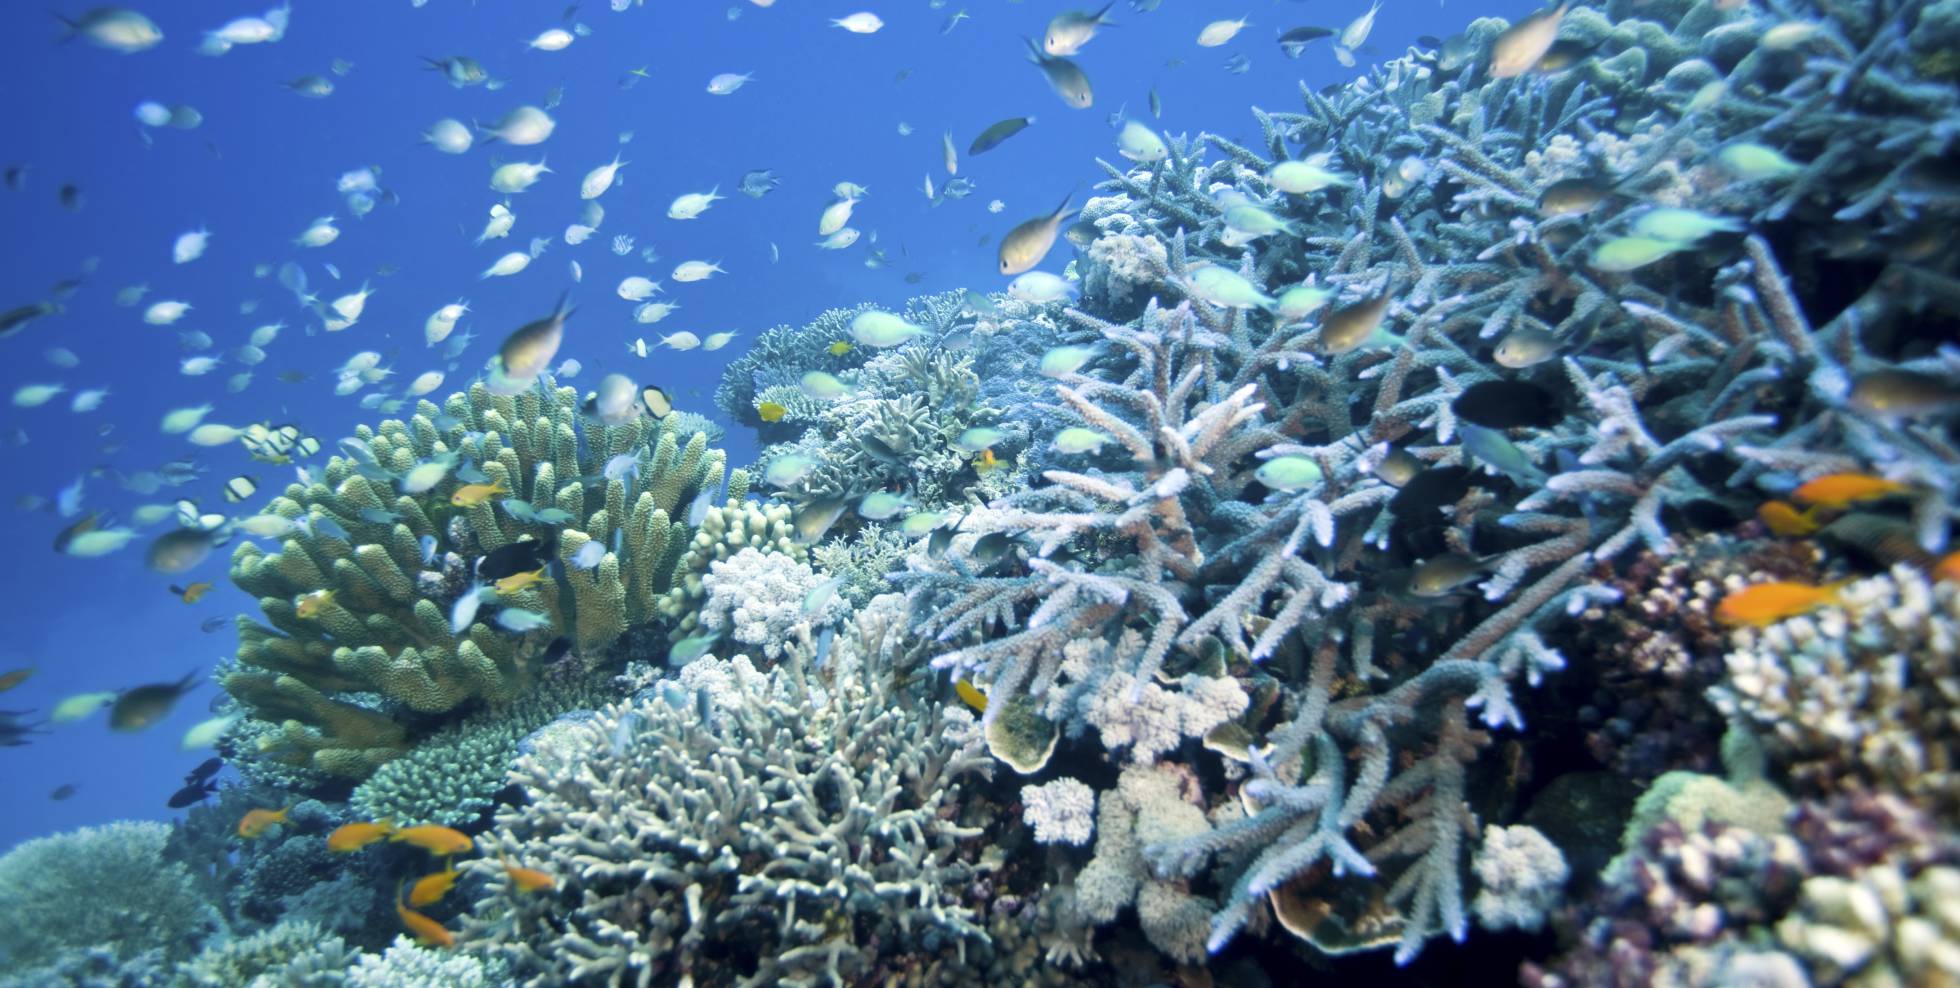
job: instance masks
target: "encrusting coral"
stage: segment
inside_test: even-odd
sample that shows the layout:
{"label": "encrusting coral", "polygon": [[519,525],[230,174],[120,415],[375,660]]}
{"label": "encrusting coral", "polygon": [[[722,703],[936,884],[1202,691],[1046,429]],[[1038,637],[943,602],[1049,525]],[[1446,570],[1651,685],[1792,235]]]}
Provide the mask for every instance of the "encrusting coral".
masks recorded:
{"label": "encrusting coral", "polygon": [[[487,605],[459,630],[451,622],[456,598],[479,591],[470,560],[530,540],[555,548],[565,576],[496,594],[496,606],[541,614],[593,663],[627,627],[653,619],[660,594],[667,592],[690,532],[678,517],[697,495],[721,488],[725,458],[697,431],[681,446],[673,434],[647,418],[612,427],[580,418],[574,388],[542,389],[501,397],[478,385],[439,407],[425,400],[411,419],[360,430],[311,485],[292,484],[263,511],[299,524],[270,555],[247,541],[233,552],[232,581],[257,597],[270,627],[241,618],[237,663],[220,680],[254,717],[279,726],[259,742],[275,757],[357,780],[407,750],[412,738],[400,710],[428,720],[481,703],[509,703],[528,691],[550,636],[521,637],[501,627]],[[418,464],[449,462],[443,480],[420,493],[396,493],[390,487]],[[485,496],[452,507],[452,495],[466,485],[465,466],[509,497]],[[590,540],[610,547],[589,570],[571,563]],[[377,694],[400,711],[347,700],[358,693]],[[747,482],[739,473],[729,483],[738,497]]]}

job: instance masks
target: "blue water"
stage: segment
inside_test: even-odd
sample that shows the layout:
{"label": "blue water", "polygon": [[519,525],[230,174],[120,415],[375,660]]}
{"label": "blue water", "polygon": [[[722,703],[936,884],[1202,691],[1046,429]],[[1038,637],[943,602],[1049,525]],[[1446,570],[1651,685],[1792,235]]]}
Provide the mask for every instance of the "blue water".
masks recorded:
{"label": "blue water", "polygon": [[[1322,41],[1293,61],[1272,42],[1278,30],[1310,22],[1338,28],[1366,9],[1362,0],[1246,6],[1171,0],[1149,14],[1127,9],[1077,57],[1097,88],[1092,109],[1067,108],[1023,56],[1023,42],[1065,5],[966,0],[971,17],[944,36],[940,25],[962,4],[807,2],[658,2],[621,13],[588,1],[573,16],[593,29],[562,52],[529,51],[521,42],[560,22],[563,3],[296,2],[286,38],[213,58],[195,52],[202,31],[263,8],[253,2],[148,5],[166,41],[132,56],[56,40],[61,26],[35,3],[0,10],[0,105],[7,107],[0,165],[28,165],[24,189],[0,192],[7,261],[0,269],[0,309],[31,302],[100,259],[65,311],[0,342],[0,395],[26,383],[63,383],[69,391],[41,408],[0,407],[6,433],[25,431],[26,445],[0,444],[0,494],[48,498],[86,472],[85,508],[127,516],[137,505],[187,497],[222,512],[221,484],[241,472],[260,478],[255,507],[291,479],[291,468],[250,462],[242,447],[205,450],[157,429],[166,409],[212,402],[214,423],[295,422],[327,443],[386,416],[333,394],[333,369],[358,350],[379,350],[397,374],[377,388],[395,395],[425,369],[449,373],[436,398],[465,386],[507,331],[546,312],[567,287],[580,307],[560,356],[581,361],[580,385],[614,369],[669,388],[681,408],[718,417],[710,397],[721,368],[771,325],[805,322],[825,309],[961,287],[998,290],[993,243],[1010,227],[1103,178],[1093,159],[1115,157],[1109,115],[1121,106],[1166,134],[1209,130],[1255,145],[1259,130],[1246,108],[1297,109],[1299,82],[1316,88],[1351,78]],[[207,635],[199,622],[257,608],[226,581],[227,546],[190,573],[167,578],[143,566],[144,538],[103,559],[78,559],[49,551],[65,520],[48,510],[0,509],[0,543],[13,549],[0,573],[0,669],[38,668],[0,707],[45,711],[62,697],[206,672],[236,645],[230,625]],[[177,747],[219,692],[206,680],[166,721],[140,734],[112,734],[101,714],[0,753],[9,812],[0,816],[0,848],[48,831],[121,818],[162,818],[181,774],[210,754]],[[564,87],[554,136],[536,148],[481,145],[457,157],[421,145],[417,136],[439,117],[493,120],[519,104],[542,105],[551,87]],[[1420,34],[1448,35],[1479,14],[1514,17],[1532,5],[1511,0],[1474,11],[1409,0],[1382,11],[1370,43],[1375,59],[1399,53]],[[355,328],[331,335],[259,266],[299,260],[324,300],[371,281],[377,290]],[[499,195],[487,187],[492,161],[544,157],[557,171],[511,202],[518,219],[509,239],[472,244]],[[579,215],[578,179],[619,152],[627,160],[598,235],[574,248],[557,239]],[[851,223],[867,236],[848,251],[815,250],[817,217],[839,180],[869,187]],[[680,311],[659,325],[638,326],[613,287],[629,273],[663,280]],[[479,338],[453,366],[422,340],[425,317],[460,297],[472,306],[461,327]],[[726,350],[630,356],[625,342],[680,330],[741,332]],[[146,496],[123,489],[116,479],[188,455],[209,470],[198,482]],[[343,171],[379,165],[381,185],[400,197],[355,220],[333,187]],[[111,296],[136,282],[196,308],[176,326],[151,326]],[[926,174],[943,186],[940,134],[950,129],[974,194],[932,207],[920,189]],[[451,88],[421,57],[472,54],[505,88]],[[202,127],[143,132],[132,110],[143,99],[198,108]],[[208,332],[225,362],[206,377],[180,375],[180,331]],[[964,147],[988,123],[1024,114],[1039,122],[986,156],[968,161]],[[478,272],[538,236],[557,241],[517,277],[479,281]],[[255,369],[230,355],[256,326],[283,319],[288,326]],[[1252,25],[1224,48],[1199,48],[1193,41],[1206,21],[1249,13]],[[726,199],[692,222],[664,216],[673,196],[718,187]],[[339,215],[341,239],[317,251],[290,244],[315,216]],[[213,232],[207,254],[185,266],[171,263],[172,240],[202,224]],[[727,275],[679,286],[666,275],[688,258],[720,261]],[[782,185],[759,202],[735,191],[744,171],[771,167]],[[887,25],[868,37],[829,27],[829,18],[874,9]],[[307,73],[328,76],[338,88],[327,99],[302,99],[282,84]],[[730,97],[707,94],[707,79],[720,72],[754,72],[754,81]],[[658,250],[655,264],[608,250],[617,232]],[[188,607],[165,588],[202,579],[217,589]],[[101,410],[71,413],[74,391],[109,387]],[[753,453],[753,437],[737,428],[724,443],[736,465]],[[52,367],[42,352],[58,344],[82,358],[76,369]],[[61,184],[77,184],[86,203],[75,213],[56,202]],[[249,368],[255,379],[241,394],[226,394],[226,378]],[[865,266],[873,230],[890,265]],[[643,64],[652,76],[622,90],[620,77]],[[1161,93],[1163,119],[1148,118],[1147,93]],[[1251,60],[1245,75],[1221,68],[1235,54]],[[79,787],[66,802],[47,798],[64,783]],[[354,63],[344,79],[329,72],[335,58]],[[289,369],[311,374],[302,384],[275,379]]]}

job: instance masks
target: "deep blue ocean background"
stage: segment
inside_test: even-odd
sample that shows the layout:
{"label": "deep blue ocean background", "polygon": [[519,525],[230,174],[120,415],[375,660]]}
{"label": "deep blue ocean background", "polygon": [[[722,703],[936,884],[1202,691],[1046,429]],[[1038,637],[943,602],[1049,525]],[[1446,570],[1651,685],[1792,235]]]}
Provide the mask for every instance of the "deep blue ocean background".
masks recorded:
{"label": "deep blue ocean background", "polygon": [[[1148,14],[1118,4],[1108,27],[1077,56],[1097,89],[1092,109],[1067,108],[1026,60],[1020,35],[1038,36],[1063,3],[782,0],[766,10],[743,0],[659,0],[620,13],[588,0],[571,17],[593,29],[562,52],[528,51],[523,42],[562,21],[564,2],[296,0],[287,37],[213,58],[196,53],[203,31],[265,8],[253,2],[151,2],[143,8],[166,33],[158,47],[131,56],[58,40],[62,25],[36,2],[0,8],[0,167],[27,166],[24,188],[0,191],[0,310],[34,302],[99,258],[64,311],[0,342],[0,396],[26,383],[62,383],[69,390],[41,408],[0,407],[0,494],[45,499],[86,473],[84,508],[127,518],[136,506],[187,497],[222,512],[221,484],[240,473],[257,476],[262,490],[232,513],[250,514],[292,479],[292,468],[251,462],[242,446],[206,450],[157,428],[165,410],[211,402],[213,423],[295,422],[325,445],[385,416],[334,394],[334,369],[358,350],[379,350],[397,373],[377,388],[397,396],[423,370],[448,372],[433,400],[466,386],[508,331],[547,312],[567,287],[580,307],[560,355],[584,364],[572,383],[588,387],[612,370],[669,388],[680,408],[718,418],[711,397],[722,368],[765,329],[866,300],[895,306],[911,295],[965,287],[999,291],[994,244],[1010,227],[1103,178],[1094,158],[1116,159],[1109,116],[1120,108],[1166,134],[1211,130],[1252,146],[1259,134],[1247,107],[1297,110],[1299,82],[1316,88],[1353,78],[1322,40],[1292,61],[1273,42],[1279,30],[1310,23],[1338,29],[1366,9],[1366,0],[1249,4],[1169,0]],[[181,577],[150,572],[142,556],[158,525],[120,552],[89,560],[50,551],[63,520],[50,509],[1,508],[0,669],[37,668],[0,706],[44,715],[61,697],[206,673],[236,645],[230,624],[206,634],[199,623],[256,607],[226,580],[229,545]],[[113,734],[101,713],[0,753],[8,813],[0,814],[0,849],[49,831],[122,818],[163,818],[182,774],[211,754],[177,747],[220,692],[207,679],[166,721],[140,734]],[[553,86],[564,86],[555,135],[535,148],[481,145],[457,157],[421,145],[418,135],[440,117],[492,121],[520,104],[542,105]],[[1506,0],[1478,9],[1394,0],[1379,14],[1362,66],[1487,14],[1516,18],[1534,5]],[[357,326],[331,335],[259,266],[299,260],[324,301],[371,281],[376,290]],[[474,246],[492,203],[491,161],[542,157],[557,171],[511,201],[518,220],[509,238]],[[598,235],[574,248],[558,238],[580,216],[579,178],[620,151],[627,161]],[[845,179],[869,187],[851,223],[866,235],[848,251],[814,249],[818,213]],[[639,326],[613,288],[630,273],[662,280],[680,311],[658,325]],[[472,308],[460,327],[478,338],[453,366],[422,340],[427,315],[462,297]],[[139,282],[196,308],[176,326],[153,326],[112,300],[117,289]],[[741,333],[725,350],[630,356],[624,343],[676,331]],[[355,220],[334,188],[339,175],[378,165],[382,186],[400,197]],[[117,479],[189,455],[209,470],[195,483],[142,496]],[[961,153],[959,174],[978,184],[970,198],[929,205],[921,182],[945,183],[940,134],[950,130]],[[452,88],[421,59],[461,54],[479,58],[504,89]],[[203,126],[142,132],[132,110],[143,100],[197,107]],[[225,363],[206,377],[180,375],[180,331],[208,332]],[[968,160],[964,148],[989,123],[1030,114],[1038,124],[981,158]],[[519,276],[479,281],[482,269],[538,236],[556,241]],[[282,319],[288,326],[254,369],[231,356],[256,326]],[[726,199],[692,222],[665,217],[673,197],[718,186]],[[340,240],[314,251],[290,243],[315,216],[338,215]],[[1194,44],[1207,21],[1247,14],[1252,24],[1223,48]],[[667,274],[684,259],[720,261],[727,275],[677,286]],[[213,233],[202,259],[173,265],[173,239],[202,225]],[[745,170],[773,168],[782,185],[760,201],[735,191]],[[856,9],[877,12],[887,26],[864,37],[828,25]],[[335,81],[331,97],[304,99],[282,84],[312,73]],[[754,81],[729,97],[706,93],[708,79],[720,72],[754,72]],[[655,264],[609,251],[618,232],[658,250]],[[73,392],[103,386],[113,392],[97,412],[71,413]],[[734,466],[753,455],[753,437],[736,428],[724,442]],[[204,579],[217,588],[192,606],[165,588]],[[81,366],[58,369],[43,354],[55,345],[73,350]],[[248,368],[255,378],[241,394],[226,393],[226,378]],[[65,182],[85,197],[79,212],[57,202]],[[889,266],[865,266],[873,230]],[[943,36],[941,25],[963,5],[971,17]],[[621,76],[643,65],[651,76],[623,90]],[[1064,243],[1042,267],[1059,272],[1069,257]],[[1163,98],[1161,121],[1146,109],[1153,85]],[[1222,67],[1239,54],[1251,62],[1245,75]],[[353,63],[344,79],[329,71],[335,58]]]}

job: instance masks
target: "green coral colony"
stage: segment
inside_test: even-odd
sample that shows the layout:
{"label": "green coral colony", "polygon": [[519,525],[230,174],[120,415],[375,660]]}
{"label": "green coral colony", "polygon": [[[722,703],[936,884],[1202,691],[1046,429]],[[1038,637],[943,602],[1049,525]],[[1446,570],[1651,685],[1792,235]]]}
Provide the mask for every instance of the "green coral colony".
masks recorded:
{"label": "green coral colony", "polygon": [[[1959,572],[1950,557],[1960,359],[1917,328],[1960,311],[1952,254],[1927,248],[1956,217],[1950,143],[1960,19],[1953,2],[1781,4],[1745,17],[1712,0],[1657,0],[1548,11],[1514,32],[1492,19],[1258,120],[1259,143],[1169,135],[1108,172],[1073,227],[1075,302],[955,293],[912,299],[896,346],[843,346],[865,306],[770,331],[727,368],[715,402],[768,445],[741,471],[681,416],[599,425],[568,386],[497,397],[480,385],[359,434],[309,485],[292,484],[263,510],[303,524],[274,547],[237,546],[230,578],[260,601],[219,681],[243,717],[223,745],[246,779],[178,829],[127,823],[32,841],[0,859],[0,946],[17,970],[171,985],[1264,985],[1376,976],[1388,956],[1422,983],[1467,983],[1424,966],[1436,953],[1478,965],[1480,985],[1947,985],[1960,983]],[[397,900],[402,841],[339,856],[326,840],[368,824],[453,826],[474,840],[423,914]],[[1807,480],[1882,474],[1887,494],[1771,517]],[[478,468],[497,496],[473,497],[463,476],[405,495],[385,479],[444,456]],[[1550,23],[1553,67],[1489,73],[1490,53]],[[145,921],[107,927],[48,902],[110,898]],[[483,589],[482,561],[529,555],[543,575]],[[1744,588],[1808,589],[1812,604],[1742,613]],[[239,841],[246,811],[291,806],[265,836]]]}

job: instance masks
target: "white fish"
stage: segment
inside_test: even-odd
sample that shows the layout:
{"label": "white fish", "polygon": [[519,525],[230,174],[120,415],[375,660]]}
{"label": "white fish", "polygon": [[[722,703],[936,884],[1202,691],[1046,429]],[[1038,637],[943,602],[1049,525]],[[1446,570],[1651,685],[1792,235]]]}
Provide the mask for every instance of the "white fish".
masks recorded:
{"label": "white fish", "polygon": [[1159,162],[1168,158],[1169,150],[1161,138],[1147,126],[1133,119],[1126,121],[1117,138],[1119,153],[1131,160],[1146,164]]}
{"label": "white fish", "polygon": [[44,355],[50,364],[58,368],[69,369],[79,366],[81,359],[71,351],[63,347],[53,347],[44,351]]}
{"label": "white fish", "polygon": [[664,319],[680,306],[675,304],[662,302],[647,302],[635,308],[634,315],[635,321],[642,324],[652,324]]}
{"label": "white fish", "polygon": [[616,290],[621,298],[630,301],[643,301],[662,289],[659,283],[641,276],[629,276],[621,281]]}
{"label": "white fish", "polygon": [[668,347],[677,351],[685,351],[694,349],[701,344],[701,339],[695,334],[685,330],[662,337],[659,341],[659,345]]}
{"label": "white fish", "polygon": [[244,713],[232,713],[211,718],[197,724],[186,731],[180,742],[180,750],[191,751],[213,747],[235,723],[242,719]]}
{"label": "white fish", "polygon": [[253,378],[253,372],[245,371],[230,376],[227,380],[226,391],[233,394],[240,393],[248,388]]}
{"label": "white fish", "polygon": [[473,587],[458,598],[452,608],[451,617],[452,633],[460,635],[473,624],[481,602],[481,589]]}
{"label": "white fish", "polygon": [[1066,298],[1071,294],[1072,287],[1066,279],[1051,273],[1039,271],[1028,271],[1015,278],[1008,286],[1007,292],[1010,297],[1030,303],[1043,304]]}
{"label": "white fish", "polygon": [[527,252],[513,251],[502,256],[480,274],[480,279],[514,275],[525,269],[533,258]]}
{"label": "white fish", "polygon": [[39,407],[67,390],[64,385],[58,384],[30,384],[20,386],[13,394],[13,404],[17,407],[26,408]]}
{"label": "white fish", "polygon": [[254,329],[249,338],[250,345],[263,348],[275,341],[278,335],[285,327],[284,321],[262,325]]}
{"label": "white fish", "polygon": [[718,195],[718,184],[708,193],[690,193],[682,195],[673,200],[667,212],[669,218],[680,220],[694,219],[708,209],[713,202],[726,198]]}
{"label": "white fish", "polygon": [[168,107],[154,101],[144,101],[137,105],[134,111],[137,120],[146,126],[159,128],[169,125],[171,118],[171,113]]}
{"label": "white fish", "polygon": [[509,162],[494,168],[490,184],[494,191],[510,194],[522,192],[538,181],[543,174],[552,173],[543,159],[537,162]]}
{"label": "white fish", "polygon": [[183,301],[166,300],[151,304],[145,311],[143,318],[146,323],[153,325],[169,325],[175,323],[194,307]]}
{"label": "white fish", "polygon": [[753,73],[722,73],[712,77],[707,86],[707,92],[716,95],[728,95],[737,91],[747,83],[753,80]]}
{"label": "white fish", "polygon": [[374,291],[365,280],[360,289],[355,292],[338,297],[330,303],[330,308],[343,319],[351,322],[358,321],[363,313],[367,299]]}
{"label": "white fish", "polygon": [[164,415],[161,422],[162,431],[171,434],[180,434],[196,428],[202,420],[213,408],[209,403],[198,406],[170,410]]}
{"label": "white fish", "polygon": [[245,431],[244,429],[215,423],[204,423],[190,430],[188,438],[195,445],[214,447],[226,445],[238,439]]}
{"label": "white fish", "polygon": [[649,346],[642,337],[626,344],[628,351],[638,357],[645,358],[648,354]]}
{"label": "white fish", "polygon": [[544,30],[535,37],[525,43],[530,49],[551,52],[562,51],[576,40],[573,33],[564,29],[555,27]]}
{"label": "white fish", "polygon": [[442,306],[425,320],[425,341],[428,346],[433,346],[449,337],[461,316],[469,311],[466,300]]}
{"label": "white fish", "polygon": [[582,268],[578,261],[574,260],[569,262],[569,273],[574,283],[582,283],[583,277],[583,273]]}
{"label": "white fish", "polygon": [[184,357],[180,362],[180,373],[189,376],[201,376],[208,373],[215,368],[221,361],[217,358],[205,356]]}
{"label": "white fish", "polygon": [[847,197],[831,204],[825,208],[820,216],[818,231],[819,236],[830,236],[848,225],[857,199]]}
{"label": "white fish", "polygon": [[479,246],[489,240],[506,237],[513,227],[516,218],[506,202],[493,204],[489,211],[490,217],[476,241]]}
{"label": "white fish", "polygon": [[710,334],[702,342],[702,350],[713,351],[720,349],[733,339],[738,333],[731,331]]}
{"label": "white fish", "polygon": [[422,135],[422,140],[440,152],[455,155],[466,153],[474,145],[474,136],[466,124],[453,118],[443,118],[431,125]]}
{"label": "white fish", "polygon": [[856,12],[841,18],[833,18],[830,23],[849,32],[868,35],[876,32],[884,26],[884,22],[875,14],[870,12]]}
{"label": "white fish", "polygon": [[342,231],[335,225],[335,216],[328,215],[316,219],[293,241],[295,245],[312,248],[323,247],[335,241]]}
{"label": "white fish", "polygon": [[142,51],[155,46],[163,40],[163,31],[144,14],[126,8],[107,6],[93,8],[76,18],[72,19],[56,14],[69,31],[64,40],[78,37],[100,47],[126,54]]}
{"label": "white fish", "polygon": [[857,183],[846,181],[840,181],[833,188],[833,194],[842,199],[859,199],[868,197],[868,188]]}
{"label": "white fish", "polygon": [[512,110],[490,127],[478,126],[479,131],[488,138],[498,139],[515,146],[527,146],[539,144],[548,139],[555,129],[556,123],[545,111],[534,106],[522,105]]}
{"label": "white fish", "polygon": [[1380,0],[1374,0],[1369,10],[1351,22],[1342,30],[1338,38],[1340,48],[1352,52],[1363,45],[1371,32],[1375,17],[1380,7]]}
{"label": "white fish", "polygon": [[596,230],[593,226],[582,224],[569,224],[562,235],[566,245],[576,246],[586,241]]}
{"label": "white fish", "polygon": [[696,282],[706,280],[718,273],[727,273],[720,268],[718,262],[708,262],[696,260],[681,262],[671,273],[671,278],[677,282]]}
{"label": "white fish", "polygon": [[448,476],[453,464],[453,460],[444,457],[420,463],[410,468],[403,476],[401,483],[402,492],[408,494],[425,493],[439,484]]}
{"label": "white fish", "polygon": [[200,258],[206,250],[210,236],[208,229],[201,226],[198,230],[184,232],[175,239],[172,249],[172,261],[177,264],[185,264]]}
{"label": "white fish", "polygon": [[267,356],[264,350],[256,346],[248,344],[234,350],[234,357],[244,364],[250,366],[254,366],[263,362]]}
{"label": "white fish", "polygon": [[595,199],[610,189],[615,182],[618,169],[629,163],[621,160],[617,153],[611,163],[594,168],[584,176],[581,182],[580,197],[587,200]]}
{"label": "white fish", "polygon": [[411,396],[419,396],[428,394],[441,386],[444,380],[444,375],[442,371],[431,370],[418,375],[410,384],[406,393]]}
{"label": "white fish", "polygon": [[1249,23],[1248,16],[1235,20],[1216,20],[1205,25],[1197,38],[1197,45],[1204,47],[1216,47],[1224,45],[1235,37]]}
{"label": "white fish", "polygon": [[818,248],[833,250],[839,250],[847,248],[856,242],[861,232],[854,228],[847,227],[838,231],[821,241],[814,243]]}

